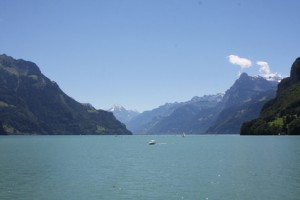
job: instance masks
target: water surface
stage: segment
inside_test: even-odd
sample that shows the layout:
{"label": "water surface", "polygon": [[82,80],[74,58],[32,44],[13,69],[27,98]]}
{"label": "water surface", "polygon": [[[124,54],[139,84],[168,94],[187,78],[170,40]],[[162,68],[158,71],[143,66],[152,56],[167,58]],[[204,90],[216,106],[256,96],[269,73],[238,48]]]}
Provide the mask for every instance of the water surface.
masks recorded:
{"label": "water surface", "polygon": [[[257,199],[288,200],[300,199],[300,137],[261,136],[257,137],[235,136],[188,136],[184,138],[177,136],[42,136],[2,136],[0,140],[0,199],[26,199],[30,200],[47,199],[78,199],[124,200],[122,199],[161,200],[188,199],[192,200],[199,199],[209,200],[232,199],[250,200]],[[151,139],[155,139],[158,143],[151,146],[146,143]]]}

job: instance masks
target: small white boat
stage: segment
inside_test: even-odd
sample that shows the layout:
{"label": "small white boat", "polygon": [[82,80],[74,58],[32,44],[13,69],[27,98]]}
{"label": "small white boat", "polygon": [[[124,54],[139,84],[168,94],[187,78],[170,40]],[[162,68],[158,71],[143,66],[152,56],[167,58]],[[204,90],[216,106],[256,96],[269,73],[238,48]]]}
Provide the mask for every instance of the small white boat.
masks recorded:
{"label": "small white boat", "polygon": [[185,137],[187,135],[184,133],[183,132],[182,137]]}
{"label": "small white boat", "polygon": [[151,140],[147,143],[150,145],[152,145],[156,144],[156,141],[155,140]]}

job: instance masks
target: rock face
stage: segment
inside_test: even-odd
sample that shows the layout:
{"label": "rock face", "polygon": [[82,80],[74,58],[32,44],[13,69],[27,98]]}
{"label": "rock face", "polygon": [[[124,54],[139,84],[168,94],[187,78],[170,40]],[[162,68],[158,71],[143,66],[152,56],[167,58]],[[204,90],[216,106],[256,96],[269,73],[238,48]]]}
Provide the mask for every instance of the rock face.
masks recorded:
{"label": "rock face", "polygon": [[290,77],[282,80],[278,86],[277,94],[275,98],[267,102],[264,106],[260,114],[259,118],[249,122],[243,124],[241,131],[241,135],[275,135],[279,134],[300,135],[300,58],[297,58],[293,64],[291,70]]}
{"label": "rock face", "polygon": [[132,134],[126,129],[125,125],[116,120],[112,113],[101,110],[97,110],[92,107],[85,106],[71,98],[62,91],[57,84],[42,74],[40,70],[36,64],[21,59],[17,60],[11,57],[4,55],[0,55],[0,129],[6,134]]}

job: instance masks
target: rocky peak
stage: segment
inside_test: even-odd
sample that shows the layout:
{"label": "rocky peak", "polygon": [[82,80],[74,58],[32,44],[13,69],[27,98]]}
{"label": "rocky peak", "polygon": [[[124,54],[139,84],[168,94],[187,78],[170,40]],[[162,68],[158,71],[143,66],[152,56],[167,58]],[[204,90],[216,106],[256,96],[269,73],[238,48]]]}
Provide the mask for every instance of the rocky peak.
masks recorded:
{"label": "rocky peak", "polygon": [[[21,59],[17,59],[17,60],[12,57],[5,55],[7,54],[3,54],[1,55],[0,56],[0,65],[12,69],[16,69],[14,70],[13,70],[14,73],[18,73],[18,75],[24,75],[22,76],[33,75],[41,75],[41,72],[39,68],[35,63]],[[11,69],[10,72],[12,72],[12,71]]]}
{"label": "rocky peak", "polygon": [[277,86],[278,83],[275,81],[269,81],[262,77],[258,76],[250,76],[246,73],[242,73],[240,77],[235,82],[232,87],[228,90],[226,92],[221,103],[221,108],[229,107],[237,103],[251,99],[253,95],[260,93],[258,92],[262,92],[270,90],[275,90]]}
{"label": "rocky peak", "polygon": [[298,57],[294,62],[291,69],[290,77],[293,78],[300,79],[300,57]]}
{"label": "rocky peak", "polygon": [[280,93],[289,87],[299,82],[300,82],[300,57],[298,57],[294,62],[292,65],[290,76],[290,77],[284,79],[279,83],[277,93]]}
{"label": "rocky peak", "polygon": [[240,75],[239,79],[242,80],[249,79],[250,78],[248,74],[244,72]]}

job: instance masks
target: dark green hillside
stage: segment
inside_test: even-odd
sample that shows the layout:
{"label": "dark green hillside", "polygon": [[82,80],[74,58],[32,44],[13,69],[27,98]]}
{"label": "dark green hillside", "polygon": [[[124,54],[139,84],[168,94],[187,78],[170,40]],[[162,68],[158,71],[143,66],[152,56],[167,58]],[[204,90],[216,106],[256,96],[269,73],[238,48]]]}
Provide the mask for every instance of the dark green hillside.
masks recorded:
{"label": "dark green hillside", "polygon": [[278,85],[277,96],[273,99],[265,104],[260,114],[260,117],[252,121],[244,123],[241,129],[241,135],[275,135],[279,134],[298,135],[300,134],[300,58],[297,58],[292,66],[291,73],[290,77],[282,80],[280,84]]}
{"label": "dark green hillside", "polygon": [[79,103],[64,93],[57,84],[43,75],[37,65],[31,62],[25,61],[20,59],[16,60],[11,57],[4,55],[0,55],[0,120],[2,124],[2,128],[6,134],[131,134],[122,123],[116,120],[112,113],[101,110],[92,109]]}
{"label": "dark green hillside", "polygon": [[0,122],[0,135],[5,135],[6,133],[4,129],[1,121]]}

